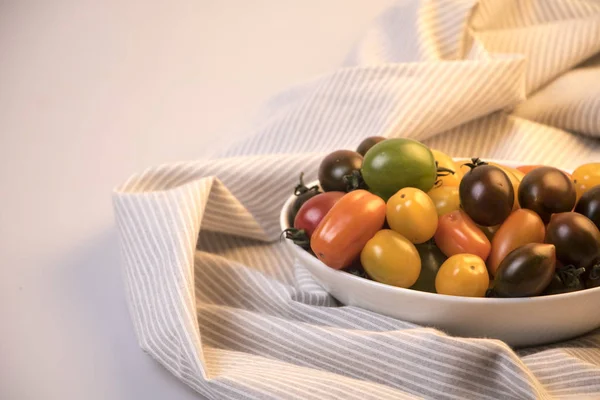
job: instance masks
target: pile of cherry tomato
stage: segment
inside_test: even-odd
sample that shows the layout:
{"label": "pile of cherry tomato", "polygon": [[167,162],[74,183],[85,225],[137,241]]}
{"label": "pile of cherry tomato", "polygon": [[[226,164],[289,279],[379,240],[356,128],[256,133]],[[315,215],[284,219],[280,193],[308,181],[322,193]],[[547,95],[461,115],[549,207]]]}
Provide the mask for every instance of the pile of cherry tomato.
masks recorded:
{"label": "pile of cherry tomato", "polygon": [[285,230],[286,237],[312,253],[327,266],[393,286],[450,295],[478,297],[524,297],[562,293],[600,286],[600,163],[585,164],[577,168],[571,175],[551,166],[529,165],[513,168],[475,158],[455,161],[447,155],[411,139],[371,137],[364,140],[355,151],[339,150],[327,155],[321,162],[318,174],[319,186],[306,187],[301,179],[295,191],[296,198],[289,212],[290,229]]}

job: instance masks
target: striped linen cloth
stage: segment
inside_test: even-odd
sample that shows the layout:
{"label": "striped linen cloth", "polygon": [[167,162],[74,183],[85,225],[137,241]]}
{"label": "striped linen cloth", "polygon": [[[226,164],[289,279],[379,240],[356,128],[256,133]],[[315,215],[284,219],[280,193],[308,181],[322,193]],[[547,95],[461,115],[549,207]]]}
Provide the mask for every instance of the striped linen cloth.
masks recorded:
{"label": "striped linen cloth", "polygon": [[600,2],[588,0],[406,0],[385,11],[348,56],[343,68],[279,94],[268,103],[252,134],[215,160],[186,162],[152,168],[132,177],[114,192],[114,206],[124,258],[124,272],[133,322],[142,348],[206,399],[538,399],[600,399],[600,331],[556,345],[516,350],[497,340],[455,338],[433,329],[418,326],[353,307],[341,306],[318,286],[279,239],[278,215],[284,201],[291,193],[301,170],[312,180],[325,152],[340,148],[354,148],[366,136],[411,137],[453,155],[490,157],[571,168],[582,163],[600,160]]}

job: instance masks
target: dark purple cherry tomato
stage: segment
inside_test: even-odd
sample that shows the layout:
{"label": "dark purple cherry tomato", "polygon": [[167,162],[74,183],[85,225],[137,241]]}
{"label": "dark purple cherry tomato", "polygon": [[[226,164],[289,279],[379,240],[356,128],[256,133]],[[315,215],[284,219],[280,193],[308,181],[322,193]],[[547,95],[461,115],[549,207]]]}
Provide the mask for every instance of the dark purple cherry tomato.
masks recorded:
{"label": "dark purple cherry tomato", "polygon": [[410,288],[416,290],[425,291],[433,293],[436,293],[435,282],[437,273],[443,263],[448,259],[440,249],[432,242],[430,241],[424,243],[415,245],[421,260],[421,271],[417,280]]}
{"label": "dark purple cherry tomato", "polygon": [[364,156],[368,150],[376,144],[386,139],[385,137],[379,136],[373,136],[365,139],[360,143],[356,151],[358,153],[362,156],[364,157]]}
{"label": "dark purple cherry tomato", "polygon": [[481,165],[474,161],[473,168],[465,174],[460,183],[459,190],[460,201],[463,209],[471,218],[476,223],[483,226],[494,226],[500,224],[508,217],[512,210],[515,196],[513,186],[509,178],[503,170],[495,166],[483,164]]}
{"label": "dark purple cherry tomato", "polygon": [[593,222],[583,215],[573,212],[563,212],[565,213],[553,214],[546,229],[546,235],[545,242],[555,246],[557,259],[561,261],[564,265],[571,265],[587,268],[597,259],[600,254],[600,232]]}
{"label": "dark purple cherry tomato", "polygon": [[571,211],[575,205],[576,199],[576,191],[574,185],[565,173],[556,168],[546,166],[534,169],[525,175],[519,186],[518,199],[521,208],[529,209],[537,213],[545,223],[549,223],[551,214]]}
{"label": "dark purple cherry tomato", "polygon": [[318,175],[319,181],[321,186],[325,192],[334,191],[346,191],[347,185],[343,176],[350,175],[354,172],[361,169],[363,158],[359,153],[348,150],[337,150],[326,156],[322,161],[319,168]]}
{"label": "dark purple cherry tomato", "polygon": [[582,214],[588,218],[600,229],[600,185],[594,187],[590,189],[582,195],[577,204],[575,208],[575,212]]}

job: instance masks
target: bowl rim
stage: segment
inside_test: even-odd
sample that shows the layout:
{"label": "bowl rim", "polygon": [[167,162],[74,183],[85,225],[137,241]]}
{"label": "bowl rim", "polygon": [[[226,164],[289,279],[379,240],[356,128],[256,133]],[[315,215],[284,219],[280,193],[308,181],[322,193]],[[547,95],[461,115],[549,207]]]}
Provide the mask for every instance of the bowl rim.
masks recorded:
{"label": "bowl rim", "polygon": [[[293,246],[295,250],[300,252],[297,257],[303,257],[299,255],[305,252],[304,256],[311,257],[318,268],[327,269],[329,273],[338,273],[341,279],[346,279],[353,280],[358,283],[372,286],[375,290],[380,289],[423,298],[429,300],[446,300],[455,303],[504,304],[528,302],[538,303],[543,302],[550,302],[573,297],[587,296],[600,291],[600,287],[592,288],[571,292],[540,296],[509,298],[498,298],[457,296],[421,291],[408,288],[402,288],[363,278],[343,271],[330,268],[317,258],[312,256],[303,249],[285,239],[288,245]],[[280,227],[282,231],[289,228],[287,212],[292,202],[295,200],[296,196],[292,193],[286,200],[280,212]],[[506,160],[488,159],[488,161],[513,167],[520,165],[526,165],[513,160]],[[318,179],[305,184],[308,186],[319,185]],[[467,157],[453,157],[453,160],[462,159]]]}

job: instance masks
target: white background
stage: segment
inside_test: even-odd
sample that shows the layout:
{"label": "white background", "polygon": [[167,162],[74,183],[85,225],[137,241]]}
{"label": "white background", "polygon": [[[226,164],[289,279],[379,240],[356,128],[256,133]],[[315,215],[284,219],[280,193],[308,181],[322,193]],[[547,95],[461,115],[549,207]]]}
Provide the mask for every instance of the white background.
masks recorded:
{"label": "white background", "polygon": [[266,99],[284,87],[331,70],[342,62],[347,52],[368,25],[393,0],[200,0],[183,2],[127,0],[0,0],[0,399],[194,399],[199,397],[140,350],[133,332],[126,305],[111,204],[111,189],[133,173],[155,164],[206,157],[246,134],[252,117]]}

